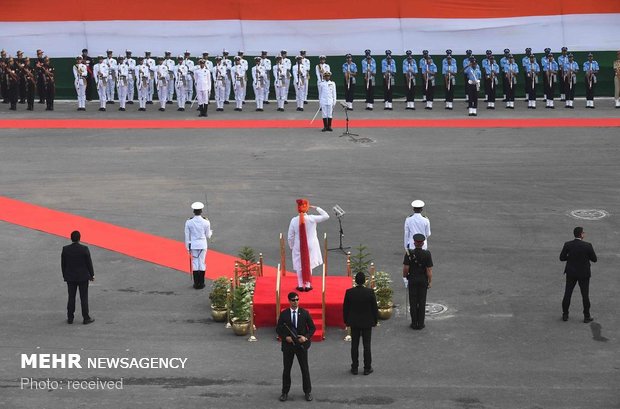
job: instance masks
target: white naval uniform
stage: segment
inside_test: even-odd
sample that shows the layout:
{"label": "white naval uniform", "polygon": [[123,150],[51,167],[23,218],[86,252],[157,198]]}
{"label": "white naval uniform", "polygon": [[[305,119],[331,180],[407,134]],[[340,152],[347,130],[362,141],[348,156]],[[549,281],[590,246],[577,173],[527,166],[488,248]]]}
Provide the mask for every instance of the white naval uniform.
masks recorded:
{"label": "white naval uniform", "polygon": [[258,64],[252,68],[252,72],[253,86],[255,96],[256,108],[259,109],[263,109],[264,95],[264,88],[268,82],[268,75],[266,70],[262,65]]}
{"label": "white naval uniform", "polygon": [[170,80],[168,66],[164,63],[157,66],[157,84],[158,96],[160,104],[160,107],[165,109],[165,107],[168,96],[169,90],[168,92],[169,80]]}
{"label": "white naval uniform", "polygon": [[225,92],[226,90],[226,80],[228,69],[226,65],[222,61],[220,64],[216,64],[213,68],[212,73],[213,78],[215,95],[216,107],[218,109],[223,109],[224,103],[226,96]]}
{"label": "white naval uniform", "polygon": [[326,72],[331,72],[330,66],[329,65],[325,63],[321,64],[320,63],[316,65],[315,69],[315,73],[317,76],[317,89],[321,83],[325,81],[324,78],[323,74]]}
{"label": "white naval uniform", "polygon": [[310,60],[304,57],[303,59],[302,57],[302,63],[306,70],[307,74],[307,82],[305,92],[304,101],[308,101],[308,93],[310,78],[311,65]]}
{"label": "white naval uniform", "polygon": [[174,98],[175,87],[174,86],[174,74],[176,66],[175,62],[174,60],[169,58],[164,60],[164,64],[168,67],[168,74],[169,78],[168,83],[168,92],[167,101],[172,101]]}
{"label": "white naval uniform", "polygon": [[151,72],[150,67],[145,63],[144,63],[136,67],[136,85],[138,94],[139,108],[146,108],[146,104],[148,100],[149,96],[151,80],[150,78]]}
{"label": "white naval uniform", "polygon": [[93,70],[93,74],[97,85],[97,89],[99,97],[100,103],[100,108],[105,108],[107,100],[107,83],[109,79],[109,68],[105,62],[94,64]]}
{"label": "white naval uniform", "polygon": [[147,65],[149,69],[149,77],[147,95],[147,101],[152,103],[155,88],[154,83],[155,74],[156,70],[156,63],[154,59],[145,57],[143,63]]}
{"label": "white naval uniform", "polygon": [[180,64],[175,66],[174,76],[176,81],[174,81],[176,89],[178,108],[184,108],[185,103],[187,96],[186,86],[189,82],[188,78],[189,76],[189,71],[187,65]]}
{"label": "white naval uniform", "polygon": [[233,80],[235,98],[236,104],[236,108],[242,109],[243,104],[244,99],[245,101],[247,79],[246,74],[246,70],[241,63],[233,66],[231,73]]}
{"label": "white naval uniform", "polygon": [[[263,101],[268,101],[269,97],[270,85],[270,77],[268,74],[266,77],[266,83],[264,84],[263,91]],[[271,61],[267,58],[263,58],[262,57],[260,65],[264,67],[266,72],[268,73],[272,71],[272,66]]]}
{"label": "white naval uniform", "polygon": [[[317,224],[329,219],[329,214],[317,205],[316,210],[320,215],[309,215],[306,213],[304,217],[310,262],[310,266],[311,270],[323,263],[320,244],[317,233]],[[288,231],[288,243],[292,253],[293,267],[297,274],[299,287],[309,287],[312,285],[308,282],[302,283],[301,257],[300,250],[299,225],[299,214],[291,219]]]}
{"label": "white naval uniform", "polygon": [[427,249],[428,239],[431,234],[430,225],[430,221],[420,213],[414,213],[405,219],[404,230],[404,245],[405,249],[414,249],[415,247],[413,237],[413,235],[418,234],[423,234],[426,238],[423,245],[422,249]]}
{"label": "white naval uniform", "polygon": [[85,108],[86,104],[86,83],[88,74],[86,65],[81,63],[79,64],[74,64],[73,69],[74,81],[74,85],[76,90],[78,103],[78,108]]}
{"label": "white naval uniform", "polygon": [[323,118],[332,118],[333,114],[333,109],[336,102],[336,86],[334,82],[330,80],[325,82],[325,80],[319,83],[319,102],[321,109]]}
{"label": "white naval uniform", "polygon": [[129,87],[129,76],[130,70],[128,64],[122,63],[117,66],[118,79],[117,84],[117,89],[120,107],[121,108],[125,108],[126,104],[128,91]]}
{"label": "white naval uniform", "polygon": [[[241,58],[240,61],[241,66],[245,69],[246,75],[250,69],[249,66],[247,59]],[[245,94],[247,97],[247,78],[246,79],[246,89]],[[244,100],[245,102],[245,97]],[[247,77],[247,74],[246,76]]]}
{"label": "white naval uniform", "polygon": [[194,81],[193,73],[194,71],[195,65],[193,61],[188,58],[183,60],[183,64],[187,66],[188,67],[189,77],[188,76],[189,81],[187,85],[186,86],[186,90],[187,94],[186,101],[193,101]]}
{"label": "white naval uniform", "polygon": [[136,63],[135,59],[131,58],[125,58],[125,64],[129,67],[128,88],[127,101],[133,101],[135,94],[135,73]]}
{"label": "white naval uniform", "polygon": [[286,87],[286,80],[287,72],[283,63],[273,65],[274,87],[276,95],[277,105],[278,108],[283,109],[284,107],[284,102],[286,99],[287,92]]}
{"label": "white naval uniform", "polygon": [[233,64],[231,60],[227,58],[223,58],[222,60],[222,64],[226,66],[227,70],[227,74],[225,78],[225,101],[229,101],[232,87],[231,76],[231,72]]}
{"label": "white naval uniform", "polygon": [[288,58],[282,58],[282,63],[284,66],[286,70],[285,84],[284,89],[285,87],[285,97],[284,95],[285,100],[288,100],[288,96],[290,89],[291,76],[291,72],[292,64],[290,59]]}
{"label": "white naval uniform", "polygon": [[107,85],[107,101],[114,101],[114,96],[116,85],[116,75],[118,64],[115,58],[107,58],[103,61],[109,66],[109,77]]}
{"label": "white naval uniform", "polygon": [[211,72],[207,69],[206,64],[204,68],[198,66],[193,70],[196,87],[198,105],[209,105],[209,96],[211,89],[212,85],[211,78]]}
{"label": "white naval uniform", "polygon": [[292,70],[293,79],[296,97],[297,108],[303,108],[306,95],[307,95],[307,87],[308,83],[307,78],[307,72],[304,67],[303,63],[296,63]]}
{"label": "white naval uniform", "polygon": [[206,264],[205,262],[208,245],[207,244],[207,239],[211,238],[212,232],[209,221],[200,215],[197,215],[187,220],[185,224],[185,246],[187,250],[191,252],[192,258],[192,267],[193,271],[206,271]]}

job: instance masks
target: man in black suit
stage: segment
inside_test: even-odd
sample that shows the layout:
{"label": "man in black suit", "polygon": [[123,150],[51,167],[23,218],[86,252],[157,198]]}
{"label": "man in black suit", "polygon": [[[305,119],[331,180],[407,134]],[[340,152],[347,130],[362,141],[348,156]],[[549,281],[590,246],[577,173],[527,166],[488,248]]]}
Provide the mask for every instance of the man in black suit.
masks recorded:
{"label": "man in black suit", "polygon": [[573,290],[576,284],[578,284],[581,292],[583,304],[584,323],[589,323],[593,320],[590,314],[589,283],[591,275],[590,262],[597,262],[597,257],[591,244],[582,240],[585,234],[582,227],[575,227],[574,232],[575,239],[565,243],[559,257],[561,261],[566,261],[564,273],[566,276],[566,281],[565,292],[562,303],[562,307],[563,313],[562,317],[563,321],[568,321],[570,303]]}
{"label": "man in black suit", "polygon": [[299,297],[297,293],[292,292],[287,295],[291,307],[281,311],[277,324],[276,331],[281,339],[281,349],[283,353],[283,362],[284,366],[283,373],[282,393],[279,399],[282,401],[287,401],[291,383],[291,377],[290,373],[295,355],[299,363],[302,374],[302,381],[303,389],[306,401],[312,401],[311,388],[311,383],[308,362],[308,350],[311,345],[311,339],[316,329],[312,319],[308,311],[299,306]]}
{"label": "man in black suit", "polygon": [[68,290],[67,319],[67,324],[72,324],[74,319],[76,293],[78,288],[80,296],[83,321],[85,325],[94,322],[94,319],[90,317],[88,303],[88,289],[89,281],[94,281],[94,273],[93,266],[89,250],[87,246],[80,244],[81,235],[79,231],[72,231],[71,236],[72,244],[63,247],[61,255],[61,267],[64,280],[67,284]]}
{"label": "man in black suit", "polygon": [[373,373],[371,351],[371,341],[372,327],[376,326],[378,321],[378,307],[375,294],[372,289],[364,287],[366,279],[364,272],[358,272],[355,277],[356,287],[347,290],[345,294],[343,305],[343,316],[345,324],[351,328],[351,335],[352,339],[351,348],[351,373],[357,376],[359,363],[359,344],[360,336],[362,337],[364,356],[364,376]]}

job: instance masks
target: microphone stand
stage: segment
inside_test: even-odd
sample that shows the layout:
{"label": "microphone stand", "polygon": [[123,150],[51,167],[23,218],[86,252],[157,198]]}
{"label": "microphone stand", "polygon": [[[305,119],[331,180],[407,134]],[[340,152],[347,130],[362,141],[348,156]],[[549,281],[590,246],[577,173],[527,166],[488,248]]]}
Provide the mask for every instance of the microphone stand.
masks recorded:
{"label": "microphone stand", "polygon": [[346,255],[347,253],[346,249],[350,249],[351,247],[350,246],[344,247],[343,246],[343,241],[342,241],[344,234],[342,224],[342,216],[338,217],[339,225],[339,237],[340,235],[339,242],[339,247],[335,248],[329,248],[328,251],[335,251],[339,250],[340,251],[344,254]]}
{"label": "microphone stand", "polygon": [[[350,132],[349,127],[349,120],[348,111],[349,111],[347,106],[341,103],[341,107],[343,108],[345,114],[346,126],[345,130],[340,137],[345,136],[350,136],[350,137],[354,136],[358,136],[360,135]],[[355,141],[355,138],[351,138],[354,139]]]}

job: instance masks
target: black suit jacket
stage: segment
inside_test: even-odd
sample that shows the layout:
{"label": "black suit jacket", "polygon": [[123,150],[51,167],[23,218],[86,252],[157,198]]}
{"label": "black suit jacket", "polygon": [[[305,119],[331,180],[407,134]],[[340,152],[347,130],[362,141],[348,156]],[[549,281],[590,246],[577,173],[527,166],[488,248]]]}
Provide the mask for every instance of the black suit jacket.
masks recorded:
{"label": "black suit jacket", "polygon": [[378,308],[375,293],[372,289],[359,285],[346,291],[343,306],[343,317],[346,325],[355,328],[370,328],[377,325],[378,319]]}
{"label": "black suit jacket", "polygon": [[[311,339],[316,329],[315,325],[308,311],[300,307],[299,306],[297,316],[298,320],[297,325],[297,334],[305,336],[308,340],[303,345],[306,350],[311,346]],[[287,336],[291,336],[290,332],[286,329],[285,325],[292,330],[295,331],[291,321],[291,313],[290,308],[281,311],[276,328],[276,331],[282,341],[282,349],[295,347],[293,345],[288,343],[285,339]]]}
{"label": "black suit jacket", "polygon": [[590,262],[597,262],[597,257],[594,251],[592,244],[579,239],[575,239],[565,243],[560,255],[560,261],[566,261],[564,273],[568,276],[576,278],[589,278],[591,275]]}
{"label": "black suit jacket", "polygon": [[64,281],[71,282],[81,282],[91,280],[94,276],[93,265],[88,247],[77,242],[63,247],[61,255],[61,265]]}

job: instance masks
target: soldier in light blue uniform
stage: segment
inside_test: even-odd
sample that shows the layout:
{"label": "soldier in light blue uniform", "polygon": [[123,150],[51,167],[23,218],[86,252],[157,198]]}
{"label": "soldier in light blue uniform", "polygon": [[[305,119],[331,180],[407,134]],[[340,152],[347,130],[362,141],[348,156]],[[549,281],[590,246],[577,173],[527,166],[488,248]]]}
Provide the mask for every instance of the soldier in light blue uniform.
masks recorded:
{"label": "soldier in light blue uniform", "polygon": [[442,61],[442,73],[444,77],[445,95],[445,109],[452,110],[453,108],[454,91],[456,75],[458,70],[457,62],[452,56],[452,50],[448,49],[446,52],[446,57]]}
{"label": "soldier in light blue uniform", "polygon": [[365,89],[366,101],[366,110],[373,110],[374,98],[375,77],[376,73],[376,63],[375,59],[371,55],[371,50],[367,49],[365,52],[365,57],[361,63]]}
{"label": "soldier in light blue uniform", "polygon": [[[505,50],[504,48],[504,56],[500,59],[499,63],[499,67],[501,72],[505,72],[505,65],[506,65],[508,61],[508,57],[510,54],[510,49],[506,48]],[[503,98],[503,102],[506,102],[506,89],[508,85],[506,81],[506,77],[502,74],[502,82]]]}
{"label": "soldier in light blue uniform", "polygon": [[467,76],[464,71],[464,70],[470,66],[470,61],[472,57],[472,50],[466,50],[466,56],[463,61],[462,63],[464,84],[465,100],[469,101],[468,89]]}
{"label": "soldier in light blue uniform", "polygon": [[567,47],[562,47],[561,51],[561,55],[558,57],[557,61],[559,70],[558,73],[559,82],[560,94],[561,101],[565,101],[565,90],[563,78],[564,78],[563,66],[568,62]]}
{"label": "soldier in light blue uniform", "polygon": [[403,62],[402,66],[402,70],[405,82],[406,102],[406,110],[415,110],[415,93],[416,77],[418,73],[418,69],[417,64],[412,54],[412,50],[406,50],[406,58]]}
{"label": "soldier in light blue uniform", "polygon": [[424,87],[426,95],[426,104],[425,109],[431,110],[432,108],[434,97],[435,83],[436,79],[435,78],[438,71],[436,64],[434,63],[430,55],[428,55],[425,61],[425,64],[421,67],[421,71],[424,82]]}
{"label": "soldier in light blue uniform", "polygon": [[484,71],[485,79],[485,85],[488,91],[487,100],[487,109],[495,109],[495,104],[499,73],[500,73],[499,65],[496,63],[493,55],[490,55],[488,59],[487,65]]}
{"label": "soldier in light blue uniform", "polygon": [[554,102],[555,86],[558,70],[558,63],[554,59],[553,53],[548,53],[546,57],[543,60],[543,75],[545,79],[544,83],[546,87],[545,91],[546,103],[546,108],[550,109],[554,109]]}
{"label": "soldier in light blue uniform", "polygon": [[[548,55],[551,53],[551,49],[547,47],[547,48],[544,49],[544,55],[541,59],[540,64],[541,72],[545,72],[547,68]],[[548,79],[546,75],[543,75],[543,99],[548,100],[547,96],[546,91],[548,87],[547,83]]]}
{"label": "soldier in light blue uniform", "polygon": [[579,70],[579,64],[574,61],[574,57],[572,53],[569,53],[567,57],[569,59],[562,65],[563,72],[564,78],[563,76],[564,87],[566,95],[566,103],[565,108],[573,109],[574,97],[576,82],[576,74]]}
{"label": "soldier in light blue uniform", "polygon": [[531,54],[531,47],[530,49],[529,47],[525,49],[525,55],[522,59],[522,66],[524,78],[525,102],[529,101],[528,95],[529,95],[527,86],[528,82],[528,76],[526,67],[529,63]]}
{"label": "soldier in light blue uniform", "polygon": [[346,60],[342,67],[344,78],[345,99],[347,107],[347,110],[353,110],[353,99],[355,94],[355,90],[357,71],[357,66],[352,60],[352,54],[346,54]]}
{"label": "soldier in light blue uniform", "polygon": [[[493,55],[491,50],[486,50],[486,54],[485,52],[486,57],[482,60],[481,65],[482,73],[484,78],[487,79],[486,78],[489,73],[490,57]],[[489,94],[489,90],[488,85],[486,79],[484,82],[484,91],[485,97],[484,102],[488,102]]]}
{"label": "soldier in light blue uniform", "polygon": [[597,80],[596,76],[599,70],[599,66],[598,62],[593,59],[593,54],[589,52],[588,56],[588,60],[583,64],[583,70],[585,74],[586,98],[586,108],[594,109],[594,90]]}
{"label": "soldier in light blue uniform", "polygon": [[525,63],[524,69],[526,77],[526,91],[528,98],[528,109],[536,109],[536,84],[538,81],[538,74],[540,71],[540,67],[536,60],[535,54],[530,54],[529,61]]}
{"label": "soldier in light blue uniform", "polygon": [[474,57],[470,57],[469,66],[464,70],[464,74],[466,78],[467,89],[468,99],[468,104],[469,116],[477,116],[477,111],[478,95],[482,74],[480,70]]}
{"label": "soldier in light blue uniform", "polygon": [[385,51],[386,57],[382,60],[381,65],[383,78],[384,100],[384,110],[393,110],[392,102],[393,90],[395,84],[396,64],[392,57],[392,53],[390,49]]}
{"label": "soldier in light blue uniform", "polygon": [[505,86],[506,100],[506,109],[514,109],[515,88],[519,71],[518,64],[514,60],[513,54],[509,54],[506,63],[503,68],[506,87]]}
{"label": "soldier in light blue uniform", "polygon": [[[428,50],[423,50],[422,53],[422,57],[420,58],[418,68],[419,66],[420,73],[422,73],[423,68],[426,64],[426,60],[429,54]],[[422,87],[422,91],[423,97],[422,102],[426,102],[427,98],[426,94],[426,90],[424,86]]]}

